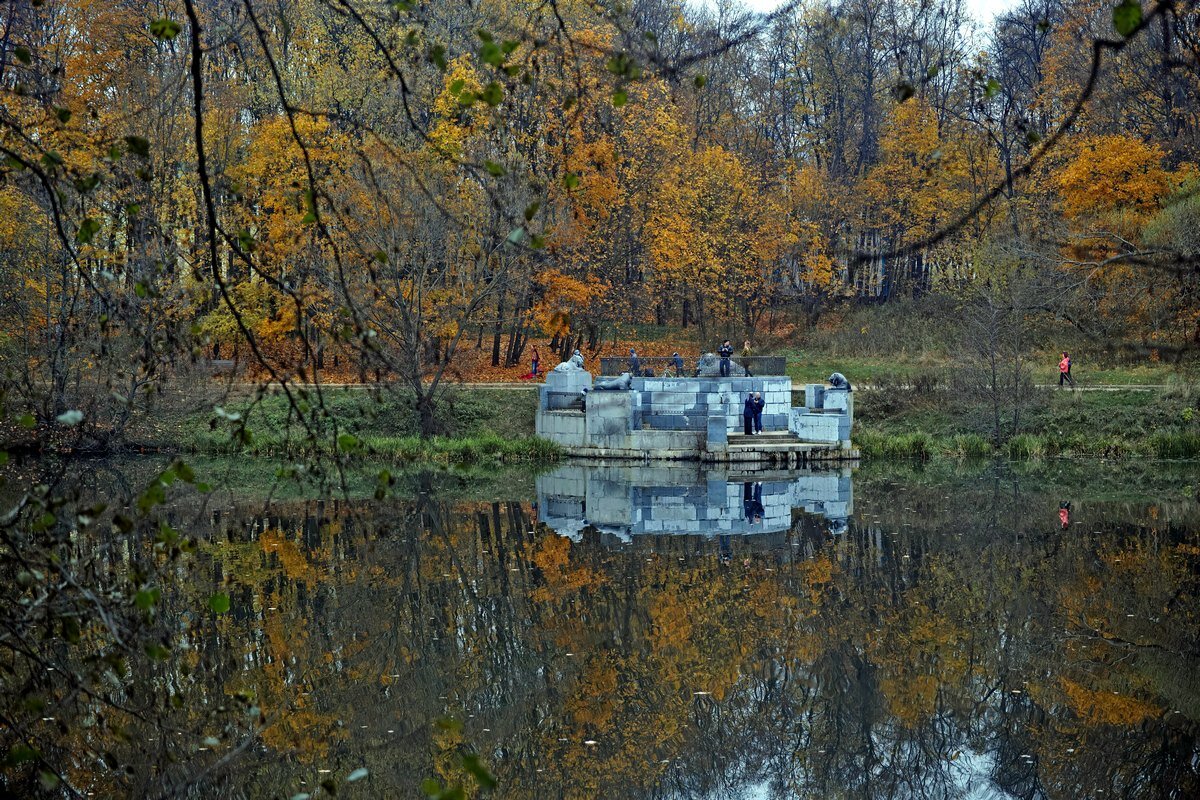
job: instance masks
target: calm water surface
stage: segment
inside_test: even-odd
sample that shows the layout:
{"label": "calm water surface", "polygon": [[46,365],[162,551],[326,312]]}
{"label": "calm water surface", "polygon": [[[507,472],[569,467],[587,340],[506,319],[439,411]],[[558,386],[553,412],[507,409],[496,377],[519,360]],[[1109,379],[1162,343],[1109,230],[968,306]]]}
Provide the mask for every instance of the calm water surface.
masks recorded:
{"label": "calm water surface", "polygon": [[[194,626],[160,675],[214,708],[251,695],[266,720],[260,737],[216,780],[219,797],[288,797],[365,766],[370,777],[338,792],[346,797],[418,797],[423,779],[477,786],[460,764],[461,751],[478,752],[499,783],[491,796],[510,798],[1035,798],[1200,796],[1200,615],[1200,468],[1183,466],[1104,467],[1065,463],[1015,470],[1005,465],[951,465],[748,476],[688,469],[567,468],[488,489],[471,478],[417,476],[386,500],[266,500],[251,490],[180,502],[172,517],[200,540],[195,569],[163,592],[167,616],[194,623],[209,594],[223,588],[233,600],[230,613]],[[147,747],[146,775],[170,747]],[[98,769],[93,788],[102,795],[107,782]],[[191,756],[217,760],[222,746]]]}

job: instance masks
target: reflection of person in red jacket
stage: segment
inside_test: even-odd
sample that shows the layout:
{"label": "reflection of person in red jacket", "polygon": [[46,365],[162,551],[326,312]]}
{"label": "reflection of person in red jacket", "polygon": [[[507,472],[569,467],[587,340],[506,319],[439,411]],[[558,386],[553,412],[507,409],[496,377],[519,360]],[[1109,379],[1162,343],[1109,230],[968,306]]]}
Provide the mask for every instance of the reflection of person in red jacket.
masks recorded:
{"label": "reflection of person in red jacket", "polygon": [[1070,501],[1064,501],[1060,503],[1059,515],[1059,519],[1062,529],[1064,530],[1068,529],[1070,522]]}
{"label": "reflection of person in red jacket", "polygon": [[1075,383],[1071,374],[1071,360],[1067,352],[1063,351],[1061,359],[1059,363],[1060,378],[1059,385],[1061,388],[1065,382],[1074,387]]}

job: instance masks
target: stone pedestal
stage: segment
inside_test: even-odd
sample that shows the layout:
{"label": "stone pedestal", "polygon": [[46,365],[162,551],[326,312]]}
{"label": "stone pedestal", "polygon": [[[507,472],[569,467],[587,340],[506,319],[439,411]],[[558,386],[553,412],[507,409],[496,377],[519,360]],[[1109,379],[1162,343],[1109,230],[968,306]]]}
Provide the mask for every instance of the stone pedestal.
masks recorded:
{"label": "stone pedestal", "polygon": [[584,370],[574,370],[564,371],[552,370],[546,374],[546,380],[541,390],[541,409],[546,410],[567,408],[578,399],[583,389],[592,387],[593,381],[591,373]]}

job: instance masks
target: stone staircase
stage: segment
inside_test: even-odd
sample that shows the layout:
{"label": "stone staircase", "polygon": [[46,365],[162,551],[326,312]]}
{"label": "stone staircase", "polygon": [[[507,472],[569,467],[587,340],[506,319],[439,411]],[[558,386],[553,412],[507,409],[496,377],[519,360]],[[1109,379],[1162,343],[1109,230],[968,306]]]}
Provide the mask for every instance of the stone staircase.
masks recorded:
{"label": "stone staircase", "polygon": [[741,433],[728,435],[728,449],[756,450],[769,452],[776,451],[787,451],[802,443],[800,439],[788,431],[765,431],[761,434],[748,436]]}

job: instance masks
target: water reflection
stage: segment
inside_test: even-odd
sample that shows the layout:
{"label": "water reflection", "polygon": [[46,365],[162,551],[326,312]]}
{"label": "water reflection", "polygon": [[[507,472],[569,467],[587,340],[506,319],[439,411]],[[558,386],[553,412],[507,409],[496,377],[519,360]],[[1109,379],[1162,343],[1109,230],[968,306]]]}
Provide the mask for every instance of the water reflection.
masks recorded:
{"label": "water reflection", "polygon": [[[164,611],[186,635],[156,679],[176,687],[187,705],[164,725],[186,730],[195,708],[217,708],[251,693],[267,724],[258,741],[215,777],[205,796],[266,797],[313,791],[324,777],[367,767],[371,777],[343,791],[345,796],[414,797],[427,776],[475,789],[458,756],[473,749],[491,766],[504,798],[887,798],[1192,797],[1200,795],[1200,694],[1193,676],[1200,659],[1200,542],[1194,471],[1151,477],[1115,472],[1028,477],[997,467],[965,474],[857,472],[853,502],[847,473],[776,475],[749,481],[737,474],[564,469],[538,479],[536,499],[460,500],[433,478],[420,478],[412,499],[276,502],[254,499],[174,512],[200,538],[199,569],[164,592]],[[145,794],[168,757],[217,764],[237,737],[208,752],[164,747],[142,754],[132,795]],[[101,768],[81,768],[76,786],[113,796],[115,777]],[[216,586],[230,592],[232,612],[220,618],[197,613]],[[130,741],[158,741],[160,734],[147,720],[130,722]],[[1071,530],[1062,532],[1057,511],[1063,497],[1073,498]],[[463,727],[437,725],[450,716]]]}
{"label": "water reflection", "polygon": [[561,535],[578,542],[585,527],[612,534],[626,543],[637,534],[693,534],[705,536],[723,536],[785,532],[792,527],[794,509],[823,518],[830,533],[843,533],[854,507],[850,469],[782,472],[735,472],[693,464],[634,465],[581,463],[565,465],[537,478],[537,506],[541,521]]}

